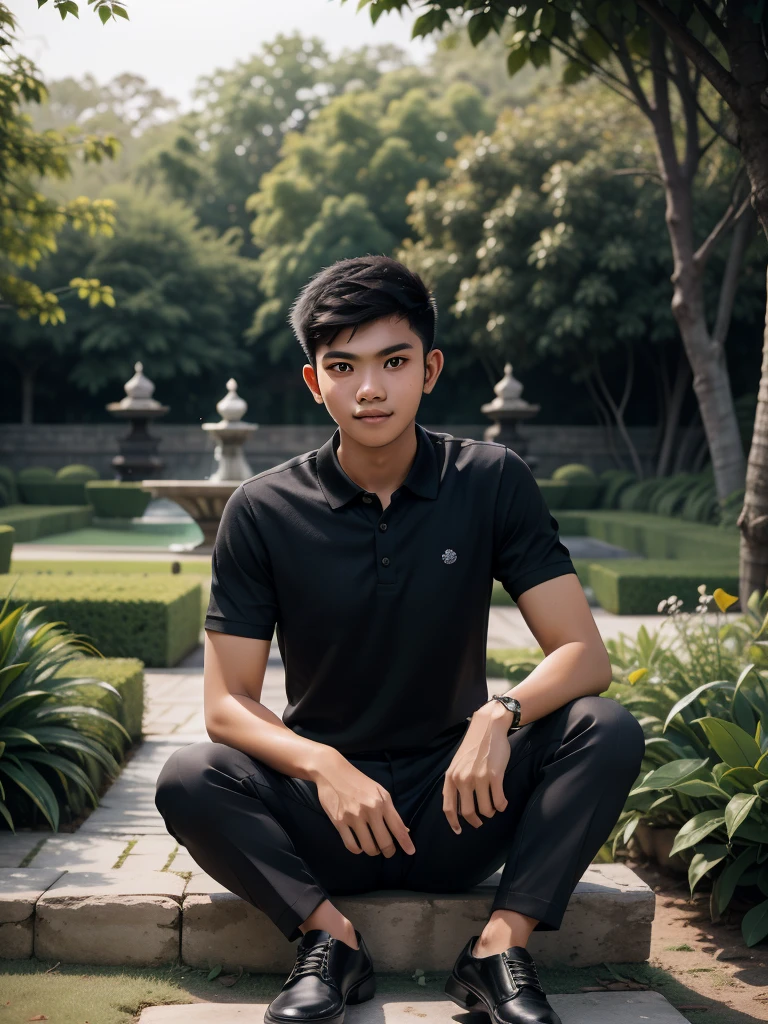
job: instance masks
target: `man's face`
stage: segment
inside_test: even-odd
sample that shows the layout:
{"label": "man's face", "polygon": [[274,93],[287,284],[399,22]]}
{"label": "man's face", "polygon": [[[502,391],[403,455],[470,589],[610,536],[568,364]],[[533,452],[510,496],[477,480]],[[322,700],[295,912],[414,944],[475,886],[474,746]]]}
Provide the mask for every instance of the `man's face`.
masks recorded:
{"label": "man's face", "polygon": [[442,366],[443,354],[435,348],[428,355],[425,369],[423,341],[410,329],[407,319],[390,316],[359,326],[351,339],[353,327],[343,328],[329,345],[317,346],[315,371],[311,366],[304,366],[304,378],[317,399],[320,395],[332,418],[341,429],[361,444],[372,447],[385,445],[401,434],[416,416],[422,394],[431,391]]}

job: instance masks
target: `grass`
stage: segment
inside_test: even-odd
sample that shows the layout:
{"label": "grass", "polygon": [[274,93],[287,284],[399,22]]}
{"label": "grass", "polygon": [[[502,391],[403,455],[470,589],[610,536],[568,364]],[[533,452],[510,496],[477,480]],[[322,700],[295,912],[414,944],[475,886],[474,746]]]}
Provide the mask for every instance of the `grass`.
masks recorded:
{"label": "grass", "polygon": [[62,533],[47,535],[25,543],[33,544],[77,547],[81,545],[127,546],[154,547],[168,550],[171,543],[195,543],[201,541],[202,533],[196,522],[188,524],[176,524],[170,533],[167,524],[155,531],[146,528],[138,530],[87,527]]}
{"label": "grass", "polygon": [[[0,1020],[15,1024],[43,1015],[56,1024],[130,1024],[146,1006],[189,1003],[201,1000],[212,1002],[267,1003],[277,994],[287,974],[242,974],[233,986],[225,987],[216,978],[208,980],[209,971],[192,969],[175,964],[153,968],[102,967],[31,960],[0,960]],[[707,1007],[707,1011],[680,1011],[688,1021],[706,1020],[706,1024],[747,1024],[755,1019],[727,1008],[691,990],[671,974],[646,963],[604,965],[588,968],[539,968],[544,989],[551,994],[574,993],[599,981],[615,981],[615,974],[643,983],[665,996],[673,1006],[698,1005]],[[419,985],[411,973],[377,974],[377,993],[411,1000],[448,999],[443,990],[448,972],[426,972],[424,985]]]}

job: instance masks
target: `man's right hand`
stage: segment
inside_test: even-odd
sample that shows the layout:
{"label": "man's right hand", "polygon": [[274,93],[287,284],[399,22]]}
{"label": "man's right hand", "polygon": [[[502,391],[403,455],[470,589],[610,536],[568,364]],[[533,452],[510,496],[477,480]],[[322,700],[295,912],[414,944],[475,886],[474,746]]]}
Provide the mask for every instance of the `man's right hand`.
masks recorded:
{"label": "man's right hand", "polygon": [[413,854],[415,849],[408,830],[394,806],[390,793],[383,787],[367,776],[336,751],[333,759],[328,761],[315,779],[320,803],[328,816],[339,832],[346,848],[355,854],[365,852],[371,857],[381,853],[388,858],[394,855],[396,848],[393,838],[397,840],[406,853]]}

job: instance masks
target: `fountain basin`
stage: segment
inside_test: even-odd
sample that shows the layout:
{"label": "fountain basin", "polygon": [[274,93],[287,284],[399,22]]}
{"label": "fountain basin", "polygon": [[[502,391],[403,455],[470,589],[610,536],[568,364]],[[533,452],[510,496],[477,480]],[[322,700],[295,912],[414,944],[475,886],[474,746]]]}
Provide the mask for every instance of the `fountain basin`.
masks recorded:
{"label": "fountain basin", "polygon": [[203,534],[203,539],[190,549],[200,554],[212,553],[221,516],[227,501],[242,481],[238,480],[221,481],[203,480],[151,480],[142,480],[142,490],[146,490],[154,497],[172,500],[182,507],[197,523]]}

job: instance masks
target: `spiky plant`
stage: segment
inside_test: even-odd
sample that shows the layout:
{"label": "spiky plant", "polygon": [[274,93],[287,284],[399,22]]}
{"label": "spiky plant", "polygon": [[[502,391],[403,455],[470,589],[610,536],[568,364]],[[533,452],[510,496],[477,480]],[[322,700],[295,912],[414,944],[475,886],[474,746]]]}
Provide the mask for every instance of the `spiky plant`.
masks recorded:
{"label": "spiky plant", "polygon": [[8,612],[9,594],[0,611],[0,813],[15,834],[14,820],[6,801],[6,788],[24,817],[31,817],[37,807],[54,831],[58,831],[62,803],[77,815],[89,800],[93,808],[98,805],[97,789],[104,773],[113,780],[121,768],[113,753],[123,754],[123,735],[130,744],[131,736],[120,722],[101,709],[72,702],[83,688],[97,686],[123,699],[116,687],[95,677],[56,678],[58,672],[70,662],[87,654],[103,657],[93,645],[69,630],[65,622],[35,621],[44,609],[40,606],[30,609],[26,604]]}

